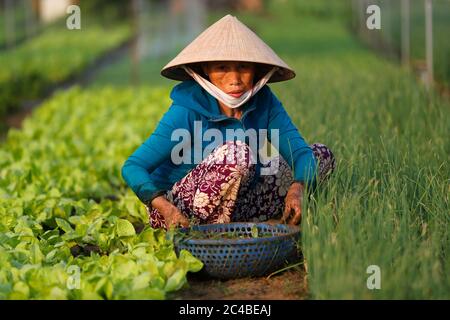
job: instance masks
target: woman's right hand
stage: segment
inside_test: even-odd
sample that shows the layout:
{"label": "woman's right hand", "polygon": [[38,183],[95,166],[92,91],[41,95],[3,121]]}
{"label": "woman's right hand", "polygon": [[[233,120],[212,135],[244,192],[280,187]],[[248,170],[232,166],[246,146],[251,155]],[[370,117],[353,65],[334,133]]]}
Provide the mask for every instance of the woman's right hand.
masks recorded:
{"label": "woman's right hand", "polygon": [[180,225],[183,227],[188,227],[189,225],[189,221],[181,212],[176,206],[172,205],[171,206],[171,207],[166,210],[164,211],[166,212],[161,212],[164,217],[166,226],[168,230],[172,225],[176,227]]}
{"label": "woman's right hand", "polygon": [[189,221],[182,213],[179,209],[170,202],[163,196],[158,196],[151,202],[151,206],[157,209],[163,216],[165,221],[166,227],[168,230],[172,226],[176,227],[180,225],[183,227],[189,227]]}

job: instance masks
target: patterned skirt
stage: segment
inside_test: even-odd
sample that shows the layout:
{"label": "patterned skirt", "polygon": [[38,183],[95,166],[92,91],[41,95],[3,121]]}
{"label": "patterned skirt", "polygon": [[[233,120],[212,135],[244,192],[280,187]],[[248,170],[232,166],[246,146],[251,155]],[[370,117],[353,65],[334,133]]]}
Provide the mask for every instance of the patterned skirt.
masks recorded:
{"label": "patterned skirt", "polygon": [[[166,191],[165,197],[173,204],[194,224],[220,223],[252,221],[258,222],[281,217],[284,209],[284,200],[288,190],[293,181],[292,170],[280,154],[276,156],[262,166],[269,168],[275,167],[270,161],[275,161],[278,170],[273,175],[260,175],[255,185],[251,183],[256,171],[252,153],[247,145],[239,140],[235,142],[228,142],[217,148],[206,158],[179,181],[174,184],[171,190]],[[323,144],[315,143],[310,146],[318,163],[318,181],[324,181],[334,170],[336,162],[332,151]],[[153,228],[166,228],[164,218],[157,209],[146,205],[150,223]]]}

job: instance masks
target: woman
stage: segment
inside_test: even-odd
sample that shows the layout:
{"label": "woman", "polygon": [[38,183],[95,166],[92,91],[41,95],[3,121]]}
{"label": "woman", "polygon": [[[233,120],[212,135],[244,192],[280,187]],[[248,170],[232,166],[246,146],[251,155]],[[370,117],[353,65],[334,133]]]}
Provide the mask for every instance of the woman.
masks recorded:
{"label": "woman", "polygon": [[[174,87],[170,95],[174,102],[163,116],[154,132],[126,161],[122,169],[123,178],[147,208],[151,225],[155,228],[168,228],[172,226],[187,226],[194,223],[226,223],[234,221],[263,221],[281,218],[282,222],[298,224],[301,218],[301,203],[305,184],[315,184],[317,179],[323,179],[334,170],[335,161],[331,151],[322,144],[307,145],[283,107],[266,83],[289,80],[296,76],[294,71],[271,50],[260,38],[233,16],[227,15],[203,32],[161,71],[162,76],[183,82]],[[266,133],[267,140],[278,149],[279,155],[268,160],[258,156],[263,144],[253,133]],[[244,132],[249,135],[236,134]]]}

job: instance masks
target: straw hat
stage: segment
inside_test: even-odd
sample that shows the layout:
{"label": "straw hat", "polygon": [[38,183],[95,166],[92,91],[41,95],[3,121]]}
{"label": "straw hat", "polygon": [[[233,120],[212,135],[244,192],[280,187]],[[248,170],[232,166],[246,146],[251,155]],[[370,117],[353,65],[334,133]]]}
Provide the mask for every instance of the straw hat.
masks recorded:
{"label": "straw hat", "polygon": [[295,72],[265,43],[252,31],[235,17],[231,15],[226,15],[203,32],[185,48],[171,61],[161,70],[161,75],[174,80],[187,80],[192,78],[179,66],[188,64],[211,61],[239,61],[252,62],[272,66],[276,66],[280,68],[277,72],[275,72],[268,82],[278,82],[288,80],[295,77]]}

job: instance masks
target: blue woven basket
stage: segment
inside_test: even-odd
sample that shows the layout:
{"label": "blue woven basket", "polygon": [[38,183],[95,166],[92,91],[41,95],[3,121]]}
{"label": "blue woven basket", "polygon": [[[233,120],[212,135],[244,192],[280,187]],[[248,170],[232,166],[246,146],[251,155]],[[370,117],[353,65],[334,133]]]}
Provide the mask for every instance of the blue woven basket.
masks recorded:
{"label": "blue woven basket", "polygon": [[[281,268],[287,263],[291,263],[299,259],[297,246],[300,236],[300,229],[295,226],[281,224],[273,225],[261,223],[231,223],[227,224],[217,224],[201,225],[180,229],[182,235],[175,237],[175,249],[178,255],[183,248],[187,250],[204,263],[203,272],[212,277],[225,279],[267,275]],[[189,238],[190,231],[194,231],[209,234],[232,232],[236,238],[204,239]],[[252,238],[252,229],[255,225],[258,229],[258,233],[266,236]],[[238,238],[242,236],[247,238]]]}

